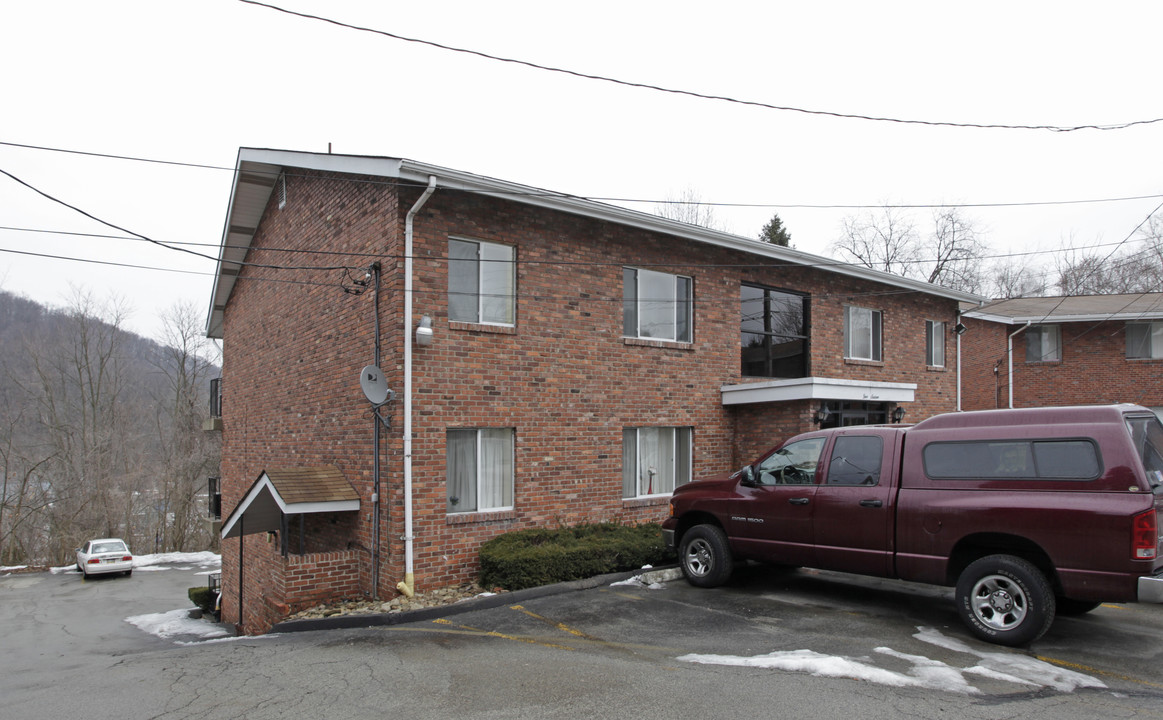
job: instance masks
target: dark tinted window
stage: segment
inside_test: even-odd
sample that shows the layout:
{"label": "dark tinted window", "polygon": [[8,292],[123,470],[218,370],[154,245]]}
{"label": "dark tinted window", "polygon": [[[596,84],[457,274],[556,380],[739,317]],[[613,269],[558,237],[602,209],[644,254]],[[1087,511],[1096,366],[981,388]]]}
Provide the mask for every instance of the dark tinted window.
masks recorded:
{"label": "dark tinted window", "polygon": [[828,468],[827,485],[862,485],[869,486],[879,484],[881,463],[883,452],[883,440],[877,436],[843,436],[836,439]]}
{"label": "dark tinted window", "polygon": [[1072,440],[998,441],[931,443],[924,448],[923,455],[926,474],[932,478],[966,479],[1093,479],[1101,474],[1102,466],[1097,449],[1091,440]]}

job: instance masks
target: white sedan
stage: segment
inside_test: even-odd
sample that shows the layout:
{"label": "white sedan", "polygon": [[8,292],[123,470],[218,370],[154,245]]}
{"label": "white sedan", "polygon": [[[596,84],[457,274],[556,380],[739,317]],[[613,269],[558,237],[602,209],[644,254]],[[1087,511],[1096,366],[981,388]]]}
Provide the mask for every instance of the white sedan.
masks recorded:
{"label": "white sedan", "polygon": [[76,550],[76,561],[77,569],[86,577],[93,574],[116,573],[121,572],[127,576],[131,575],[133,567],[133,557],[124,541],[116,538],[93,539]]}

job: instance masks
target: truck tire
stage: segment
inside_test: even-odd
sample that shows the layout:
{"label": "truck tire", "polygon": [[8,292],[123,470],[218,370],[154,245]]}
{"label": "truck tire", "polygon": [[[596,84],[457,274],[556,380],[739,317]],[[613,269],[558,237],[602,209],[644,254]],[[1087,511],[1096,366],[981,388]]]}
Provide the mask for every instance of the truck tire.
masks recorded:
{"label": "truck tire", "polygon": [[1008,646],[1024,646],[1038,639],[1048,630],[1053,621],[1056,609],[1055,596],[1045,575],[1031,563],[1019,557],[1001,554],[984,557],[970,564],[961,574],[956,585],[956,598],[959,614],[974,635],[986,641]]}
{"label": "truck tire", "polygon": [[733,559],[725,533],[717,525],[703,524],[691,528],[683,536],[679,551],[681,565],[684,576],[692,586],[709,588],[724,584],[730,577],[733,567]]}

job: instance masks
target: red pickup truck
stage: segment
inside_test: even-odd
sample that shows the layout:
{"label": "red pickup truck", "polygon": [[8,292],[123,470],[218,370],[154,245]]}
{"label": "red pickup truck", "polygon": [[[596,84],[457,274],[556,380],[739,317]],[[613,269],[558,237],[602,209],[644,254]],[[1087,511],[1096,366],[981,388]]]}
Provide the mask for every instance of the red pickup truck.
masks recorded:
{"label": "red pickup truck", "polygon": [[748,560],[785,566],[803,566],[956,587],[957,610],[972,632],[984,640],[1006,645],[1030,644],[1048,630],[1056,614],[1082,614],[1105,602],[1163,602],[1163,539],[1160,535],[1160,514],[1163,510],[1163,426],[1148,408],[1132,405],[982,411],[938,415],[911,426],[859,426],[817,431],[795,436],[738,471],[685,484],[675,490],[663,532],[667,544],[677,550],[685,577],[695,586],[712,587],[728,581],[735,561]]}

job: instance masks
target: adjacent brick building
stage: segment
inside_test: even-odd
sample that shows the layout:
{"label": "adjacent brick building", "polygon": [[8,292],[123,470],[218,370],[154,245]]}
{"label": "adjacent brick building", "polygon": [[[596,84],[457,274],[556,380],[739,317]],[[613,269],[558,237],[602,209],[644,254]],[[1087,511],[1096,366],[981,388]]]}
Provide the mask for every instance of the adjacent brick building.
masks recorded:
{"label": "adjacent brick building", "polygon": [[962,336],[963,410],[1009,407],[1016,407],[1059,406],[1085,404],[1130,403],[1150,407],[1163,418],[1163,292],[1142,294],[1025,298],[995,301],[966,311],[961,320],[967,330]]}
{"label": "adjacent brick building", "polygon": [[[480,543],[508,530],[601,521],[660,522],[675,483],[738,466],[790,434],[826,425],[886,422],[899,407],[913,420],[957,408],[955,327],[959,302],[981,300],[973,296],[622,208],[407,160],[245,149],[239,152],[207,333],[224,341],[222,395],[223,616],[248,632],[262,632],[287,613],[318,601],[324,586],[335,599],[354,594],[381,598],[473,580]],[[341,477],[358,503],[354,510],[343,488],[316,491],[280,480],[289,477]]]}

